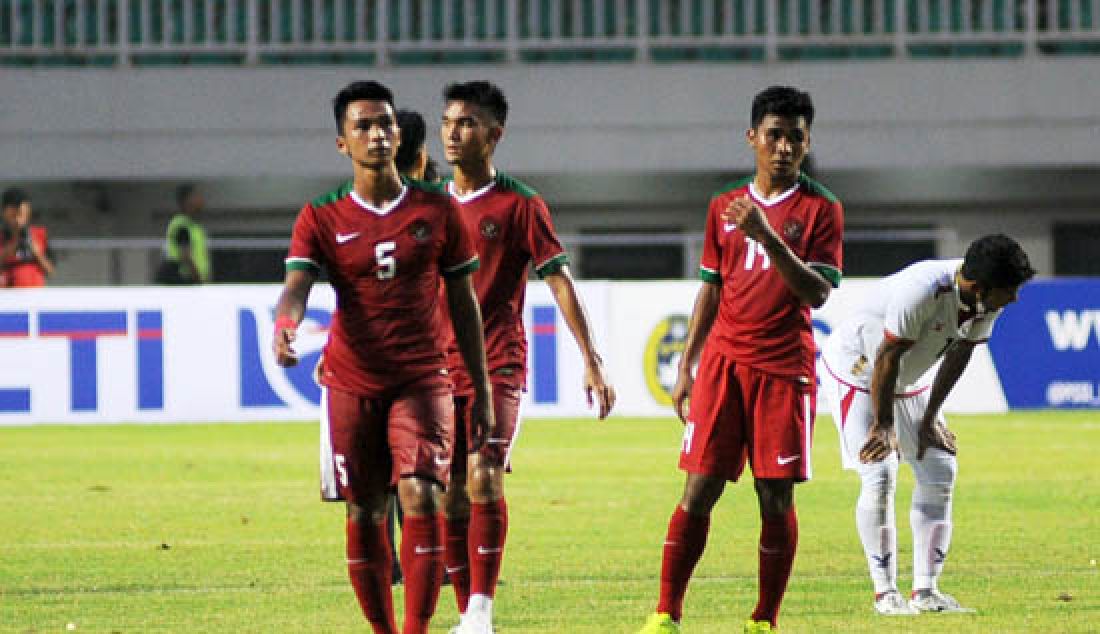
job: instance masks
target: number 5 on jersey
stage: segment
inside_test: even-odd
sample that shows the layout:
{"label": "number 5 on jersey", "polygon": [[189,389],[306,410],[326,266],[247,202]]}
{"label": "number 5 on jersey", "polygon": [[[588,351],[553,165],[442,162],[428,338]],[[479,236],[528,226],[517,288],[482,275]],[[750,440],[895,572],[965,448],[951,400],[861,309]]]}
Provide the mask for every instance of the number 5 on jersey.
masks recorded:
{"label": "number 5 on jersey", "polygon": [[375,243],[375,254],[377,266],[376,273],[377,278],[381,280],[386,280],[393,279],[396,274],[396,258],[394,254],[396,250],[396,243],[393,241]]}

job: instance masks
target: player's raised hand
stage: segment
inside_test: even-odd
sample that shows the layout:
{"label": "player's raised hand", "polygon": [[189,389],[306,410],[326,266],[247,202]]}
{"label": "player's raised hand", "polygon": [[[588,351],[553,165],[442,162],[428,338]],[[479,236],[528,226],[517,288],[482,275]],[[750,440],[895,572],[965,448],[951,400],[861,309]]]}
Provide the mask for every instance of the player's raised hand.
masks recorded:
{"label": "player's raised hand", "polygon": [[916,460],[922,460],[927,449],[932,447],[940,449],[952,455],[957,455],[957,443],[955,434],[938,420],[934,420],[929,423],[922,423],[918,432],[918,444]]}
{"label": "player's raised hand", "polygon": [[276,362],[282,367],[294,367],[298,362],[299,358],[297,352],[293,349],[292,345],[296,339],[296,325],[293,320],[285,316],[280,316],[276,321],[273,342],[273,350]]}
{"label": "player's raised hand", "polygon": [[868,464],[882,461],[897,449],[897,442],[893,427],[886,427],[873,424],[868,433],[867,439],[860,451],[859,456],[861,462]]}
{"label": "player's raised hand", "polygon": [[722,222],[735,224],[745,235],[758,241],[763,241],[772,230],[763,211],[747,194],[732,200],[721,214]]}
{"label": "player's raised hand", "polygon": [[585,387],[588,406],[592,408],[594,401],[599,403],[599,419],[603,420],[608,416],[616,401],[616,392],[613,386],[609,383],[601,360],[597,358],[585,368]]}
{"label": "player's raised hand", "polygon": [[670,394],[678,417],[683,423],[687,423],[687,408],[690,403],[690,396],[693,388],[694,378],[690,372],[680,372],[677,381]]}

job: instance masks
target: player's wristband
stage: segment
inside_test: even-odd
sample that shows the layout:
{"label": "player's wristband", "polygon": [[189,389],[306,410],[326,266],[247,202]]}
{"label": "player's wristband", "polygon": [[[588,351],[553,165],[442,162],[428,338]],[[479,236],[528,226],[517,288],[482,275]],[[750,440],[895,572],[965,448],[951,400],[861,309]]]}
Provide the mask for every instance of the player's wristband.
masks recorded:
{"label": "player's wristband", "polygon": [[279,315],[275,321],[275,336],[279,337],[284,329],[288,329],[293,331],[297,329],[298,323],[292,317],[285,315]]}

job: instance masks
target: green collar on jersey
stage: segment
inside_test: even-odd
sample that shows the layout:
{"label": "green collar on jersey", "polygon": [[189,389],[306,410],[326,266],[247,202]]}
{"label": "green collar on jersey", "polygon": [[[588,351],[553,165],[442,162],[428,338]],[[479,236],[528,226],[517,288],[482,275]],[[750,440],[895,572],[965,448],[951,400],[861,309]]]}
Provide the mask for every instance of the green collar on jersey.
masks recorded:
{"label": "green collar on jersey", "polygon": [[[837,197],[821,183],[807,176],[804,172],[800,172],[797,183],[806,191],[814,195],[820,196],[833,203],[839,202]],[[735,181],[725,186],[714,193],[714,197],[742,188],[746,187],[754,180],[755,173]]]}

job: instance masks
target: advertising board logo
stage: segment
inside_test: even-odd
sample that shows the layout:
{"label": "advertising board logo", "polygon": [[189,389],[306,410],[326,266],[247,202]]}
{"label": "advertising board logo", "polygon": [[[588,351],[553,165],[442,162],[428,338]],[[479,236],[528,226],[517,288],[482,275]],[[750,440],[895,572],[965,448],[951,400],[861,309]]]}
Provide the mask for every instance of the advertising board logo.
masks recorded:
{"label": "advertising board logo", "polygon": [[[308,308],[298,330],[298,338],[294,346],[299,354],[299,364],[290,368],[282,368],[276,365],[271,353],[271,334],[261,338],[258,314],[264,311],[241,307],[238,311],[240,378],[240,406],[246,408],[269,407],[288,407],[288,399],[300,398],[314,405],[320,405],[320,387],[314,379],[313,374],[326,340],[332,315],[329,310]],[[265,333],[273,332],[273,309],[268,309],[264,319]]]}
{"label": "advertising board logo", "polygon": [[538,404],[550,404],[557,403],[558,399],[557,311],[554,305],[532,305],[531,310],[531,327],[529,336],[531,343],[533,401]]}
{"label": "advertising board logo", "polygon": [[[44,310],[36,312],[0,312],[0,338],[9,339],[67,339],[69,351],[69,407],[71,412],[95,412],[99,407],[99,388],[100,366],[107,372],[108,363],[99,364],[99,339],[112,337],[127,338],[134,342],[134,360],[136,371],[135,402],[140,410],[160,410],[164,408],[164,375],[162,313],[156,310],[138,310],[131,314],[125,310]],[[31,391],[29,387],[0,387],[0,412],[27,413],[31,411]]]}
{"label": "advertising board logo", "polygon": [[655,326],[647,340],[644,356],[644,371],[647,388],[656,402],[662,405],[672,405],[671,391],[677,379],[678,368],[685,346],[689,321],[689,317],[681,314],[674,314],[661,319]]}
{"label": "advertising board logo", "polygon": [[998,319],[994,333],[989,343],[989,350],[1010,408],[1038,408],[1042,407],[1083,408],[1100,407],[1100,375],[1096,372],[1100,364],[1100,312],[1095,299],[1100,293],[1100,285],[1089,279],[1057,279],[1034,281],[1022,287],[1019,302],[1006,308]]}

